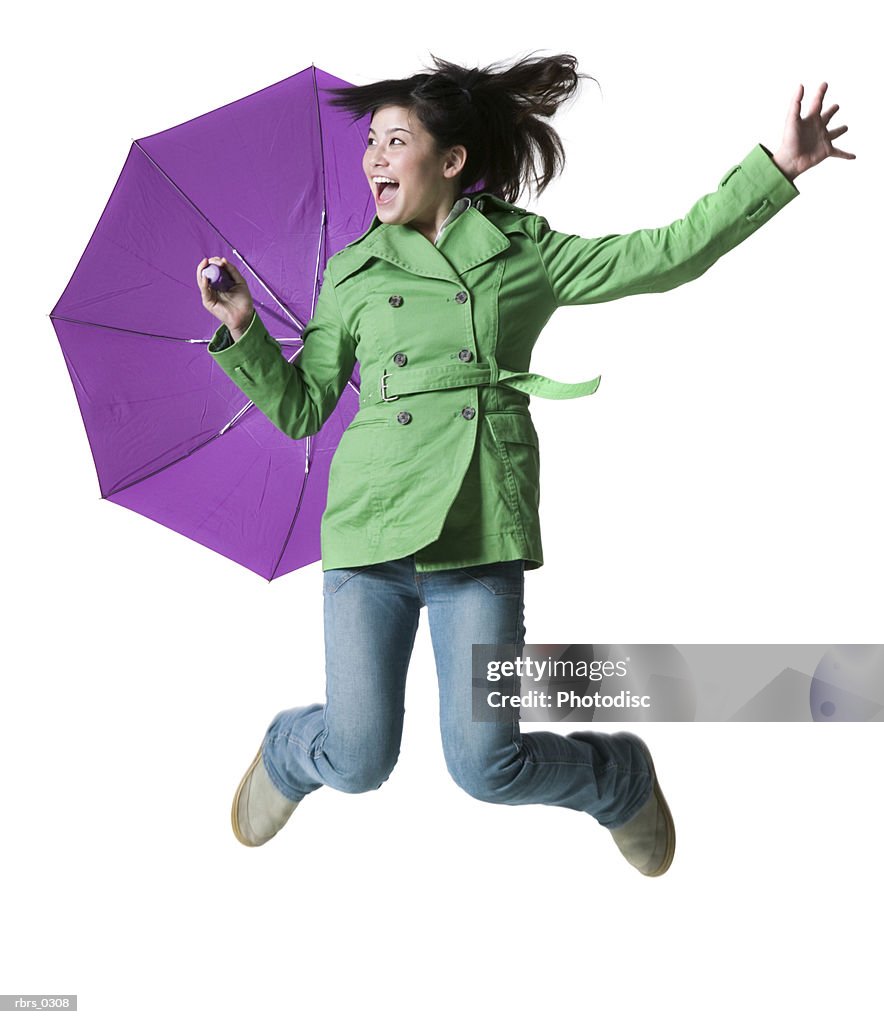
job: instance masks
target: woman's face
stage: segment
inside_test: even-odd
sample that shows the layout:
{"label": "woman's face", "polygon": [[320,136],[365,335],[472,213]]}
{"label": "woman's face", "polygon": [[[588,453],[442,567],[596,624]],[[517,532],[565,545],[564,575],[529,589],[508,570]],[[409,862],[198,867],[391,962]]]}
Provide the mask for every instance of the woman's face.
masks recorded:
{"label": "woman's face", "polygon": [[458,191],[456,179],[462,169],[466,155],[464,147],[456,146],[444,151],[439,150],[435,140],[408,107],[389,106],[377,109],[372,119],[362,166],[372,190],[378,218],[385,224],[407,224],[427,228],[436,223],[440,212],[443,220],[450,210]]}

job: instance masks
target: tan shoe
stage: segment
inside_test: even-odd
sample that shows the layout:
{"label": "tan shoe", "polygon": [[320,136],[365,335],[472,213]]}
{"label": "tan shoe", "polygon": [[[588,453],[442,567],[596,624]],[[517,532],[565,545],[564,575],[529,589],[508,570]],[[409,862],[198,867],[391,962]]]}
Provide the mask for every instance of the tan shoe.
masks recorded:
{"label": "tan shoe", "polygon": [[239,842],[248,847],[256,847],[264,844],[280,831],[298,805],[299,801],[290,801],[272,783],[263,764],[261,747],[257,754],[240,783],[233,800],[231,818],[233,831]]}
{"label": "tan shoe", "polygon": [[610,830],[616,844],[627,861],[644,875],[652,877],[664,874],[672,863],[676,842],[675,828],[670,811],[659,785],[650,752],[642,740],[632,734],[626,734],[640,746],[650,766],[653,779],[653,789],[650,797],[635,816],[623,826]]}

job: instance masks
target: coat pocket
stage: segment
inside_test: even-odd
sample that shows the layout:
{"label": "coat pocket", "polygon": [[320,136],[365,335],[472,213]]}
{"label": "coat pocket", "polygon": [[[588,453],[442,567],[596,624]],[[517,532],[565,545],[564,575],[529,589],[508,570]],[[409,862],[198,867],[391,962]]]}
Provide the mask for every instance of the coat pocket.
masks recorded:
{"label": "coat pocket", "polygon": [[500,464],[500,469],[510,510],[523,535],[533,535],[539,524],[539,446],[536,431],[530,416],[520,413],[492,413],[487,415],[487,422],[491,431]]}
{"label": "coat pocket", "polygon": [[379,541],[383,522],[383,503],[379,483],[385,479],[381,458],[388,431],[387,424],[368,418],[356,420],[345,430],[332,459],[329,473],[328,500],[323,518],[323,530],[336,535],[360,535],[366,543],[366,549],[372,551]]}

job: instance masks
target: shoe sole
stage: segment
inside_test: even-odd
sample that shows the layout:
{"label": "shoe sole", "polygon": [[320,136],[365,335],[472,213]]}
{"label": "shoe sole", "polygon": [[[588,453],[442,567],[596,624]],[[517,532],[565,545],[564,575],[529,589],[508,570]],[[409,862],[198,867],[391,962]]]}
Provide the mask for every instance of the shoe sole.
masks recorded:
{"label": "shoe sole", "polygon": [[647,873],[645,877],[657,877],[665,873],[673,861],[676,845],[676,835],[674,823],[669,807],[659,785],[656,769],[649,749],[640,737],[630,734],[640,745],[651,768],[654,781],[653,786],[654,795],[658,802],[658,806],[662,809],[667,826],[669,840],[663,861],[655,871]]}
{"label": "shoe sole", "polygon": [[250,848],[254,848],[258,845],[248,840],[240,831],[238,826],[237,811],[240,798],[246,785],[249,781],[262,756],[263,742],[254,759],[239,784],[234,797],[231,810],[231,821],[232,829],[236,838],[241,844]]}

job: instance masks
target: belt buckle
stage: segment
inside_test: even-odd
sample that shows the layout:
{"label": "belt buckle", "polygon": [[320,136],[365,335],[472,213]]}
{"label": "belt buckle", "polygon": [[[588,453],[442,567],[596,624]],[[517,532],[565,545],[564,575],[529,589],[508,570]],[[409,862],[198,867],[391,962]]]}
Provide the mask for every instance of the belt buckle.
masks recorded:
{"label": "belt buckle", "polygon": [[389,402],[398,400],[400,396],[388,396],[387,392],[386,383],[387,379],[390,375],[386,370],[381,374],[380,381],[380,390],[381,400],[384,402]]}

